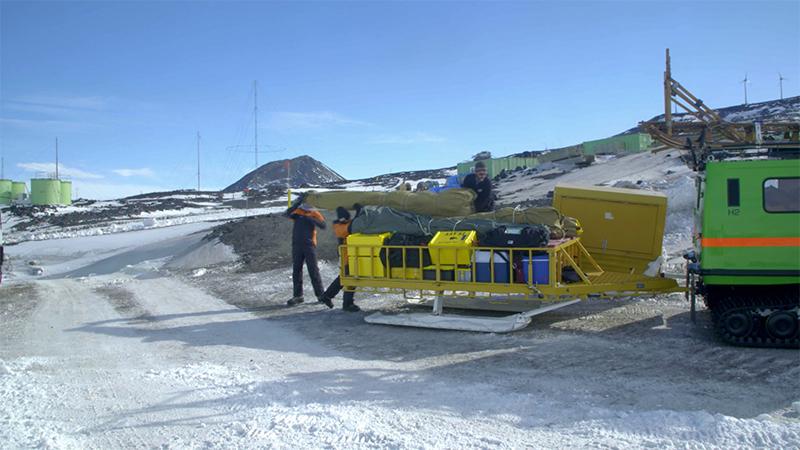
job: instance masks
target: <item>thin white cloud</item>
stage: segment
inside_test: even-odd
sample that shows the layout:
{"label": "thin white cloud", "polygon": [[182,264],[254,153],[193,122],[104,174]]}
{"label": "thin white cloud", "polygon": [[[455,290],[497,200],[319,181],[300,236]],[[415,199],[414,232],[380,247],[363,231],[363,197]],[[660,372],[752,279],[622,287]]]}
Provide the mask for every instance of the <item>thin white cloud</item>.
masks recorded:
{"label": "thin white cloud", "polygon": [[32,129],[58,131],[72,131],[84,129],[91,125],[84,122],[44,119],[27,119],[0,117],[0,126],[6,126],[16,128]]}
{"label": "thin white cloud", "polygon": [[122,99],[111,96],[39,95],[22,95],[8,99],[3,98],[0,102],[5,117],[0,117],[0,126],[27,129],[33,129],[38,132],[80,131],[92,128],[104,123],[108,123],[111,117],[121,112],[144,109],[152,110],[152,105],[136,99]]}
{"label": "thin white cloud", "polygon": [[104,97],[96,96],[70,96],[58,95],[54,96],[46,95],[29,95],[16,97],[4,103],[5,108],[29,110],[36,107],[43,108],[42,111],[59,112],[66,110],[83,110],[100,111],[106,109],[109,103],[109,99]]}
{"label": "thin white cloud", "polygon": [[437,143],[446,142],[445,138],[437,135],[421,132],[402,135],[387,135],[379,136],[369,141],[368,144],[383,145],[389,145],[402,144],[406,145],[428,143]]}
{"label": "thin white cloud", "polygon": [[367,122],[357,120],[334,112],[326,111],[319,112],[275,112],[270,114],[267,124],[268,128],[279,131],[289,131],[315,129],[348,126],[365,126],[372,125]]}
{"label": "thin white cloud", "polygon": [[[61,176],[78,179],[100,179],[104,176],[59,164],[58,170],[59,176]],[[55,163],[46,163],[30,162],[28,163],[18,163],[17,167],[30,172],[43,173],[47,174],[49,176],[56,173],[56,167]]]}
{"label": "thin white cloud", "polygon": [[111,171],[119,176],[126,177],[154,177],[155,175],[154,171],[150,168],[146,168],[132,169],[125,168],[121,169],[115,169]]}

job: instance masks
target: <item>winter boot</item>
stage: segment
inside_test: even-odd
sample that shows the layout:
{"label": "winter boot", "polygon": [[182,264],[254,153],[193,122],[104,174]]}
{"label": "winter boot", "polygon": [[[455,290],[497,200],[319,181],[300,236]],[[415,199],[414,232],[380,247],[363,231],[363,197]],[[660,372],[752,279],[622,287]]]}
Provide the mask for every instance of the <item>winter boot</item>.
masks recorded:
{"label": "winter boot", "polygon": [[349,312],[358,312],[362,309],[353,303],[349,303],[347,304],[343,304],[342,310]]}
{"label": "winter boot", "polygon": [[334,307],[333,303],[331,299],[323,295],[324,296],[322,296],[318,298],[318,302],[321,303],[325,304],[328,308],[332,309]]}
{"label": "winter boot", "polygon": [[295,306],[300,304],[304,302],[304,298],[301,296],[299,297],[294,297],[288,301],[287,300],[287,305],[290,306]]}

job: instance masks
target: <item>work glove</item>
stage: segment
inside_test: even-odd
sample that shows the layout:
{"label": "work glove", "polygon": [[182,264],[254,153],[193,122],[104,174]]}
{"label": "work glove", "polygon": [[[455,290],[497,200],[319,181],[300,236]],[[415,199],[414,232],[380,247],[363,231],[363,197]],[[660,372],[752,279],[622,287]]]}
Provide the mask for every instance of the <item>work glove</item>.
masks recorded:
{"label": "work glove", "polygon": [[306,196],[306,193],[300,193],[297,197],[292,203],[290,207],[288,208],[284,214],[284,215],[289,216],[298,208],[301,206],[304,201]]}

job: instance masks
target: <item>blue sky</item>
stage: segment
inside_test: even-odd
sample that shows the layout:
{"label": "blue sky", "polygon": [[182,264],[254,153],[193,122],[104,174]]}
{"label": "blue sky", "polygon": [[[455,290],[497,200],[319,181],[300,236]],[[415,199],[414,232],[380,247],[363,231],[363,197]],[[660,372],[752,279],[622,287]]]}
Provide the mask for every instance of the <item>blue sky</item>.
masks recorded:
{"label": "blue sky", "polygon": [[62,171],[73,178],[79,196],[110,197],[158,189],[195,187],[195,132],[201,132],[202,188],[223,188],[253,168],[253,79],[259,82],[259,141],[261,162],[309,154],[351,179],[393,171],[450,166],[483,149],[498,155],[574,144],[618,133],[660,112],[664,48],[671,47],[674,76],[712,107],[742,103],[742,78],[748,73],[750,102],[778,98],[778,72],[784,74],[784,96],[800,95],[800,7],[798,2],[484,2],[480,3],[236,2],[0,2],[0,142],[7,178],[25,179],[52,168],[54,140],[60,138]]}

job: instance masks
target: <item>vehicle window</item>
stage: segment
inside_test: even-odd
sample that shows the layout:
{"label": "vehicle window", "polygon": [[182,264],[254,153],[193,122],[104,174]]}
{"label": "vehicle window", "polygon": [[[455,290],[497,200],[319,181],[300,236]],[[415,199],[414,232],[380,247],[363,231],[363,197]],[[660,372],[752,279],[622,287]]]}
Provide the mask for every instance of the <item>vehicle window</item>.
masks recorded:
{"label": "vehicle window", "polygon": [[767,212],[800,212],[800,178],[777,178],[765,180],[763,184],[764,208]]}
{"label": "vehicle window", "polygon": [[727,184],[728,206],[731,207],[740,207],[740,190],[739,179],[728,179]]}

